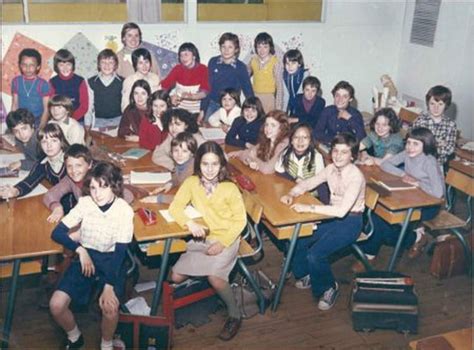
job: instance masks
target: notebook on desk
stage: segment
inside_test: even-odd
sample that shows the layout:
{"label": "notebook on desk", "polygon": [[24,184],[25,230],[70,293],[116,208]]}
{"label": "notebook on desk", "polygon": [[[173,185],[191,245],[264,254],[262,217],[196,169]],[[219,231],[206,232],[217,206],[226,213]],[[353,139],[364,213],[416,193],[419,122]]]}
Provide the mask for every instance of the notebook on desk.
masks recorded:
{"label": "notebook on desk", "polygon": [[371,180],[384,188],[389,191],[393,191],[408,190],[415,189],[418,187],[417,186],[409,184],[405,182],[400,179],[388,180],[381,180],[377,181],[378,180]]}
{"label": "notebook on desk", "polygon": [[132,159],[137,160],[141,158],[149,152],[147,149],[137,148],[131,148],[121,154],[122,157],[128,159]]}

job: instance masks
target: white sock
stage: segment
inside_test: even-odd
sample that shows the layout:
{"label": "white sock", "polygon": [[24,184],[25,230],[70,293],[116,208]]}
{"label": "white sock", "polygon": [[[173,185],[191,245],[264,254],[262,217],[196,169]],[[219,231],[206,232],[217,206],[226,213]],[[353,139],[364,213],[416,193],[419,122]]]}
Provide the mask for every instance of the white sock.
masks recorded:
{"label": "white sock", "polygon": [[113,350],[113,340],[104,340],[102,337],[101,339],[101,350]]}
{"label": "white sock", "polygon": [[67,338],[72,342],[76,342],[79,338],[81,335],[81,333],[77,325],[75,325],[75,326],[72,330],[67,332]]}
{"label": "white sock", "polygon": [[416,235],[416,239],[415,243],[417,243],[422,237],[425,233],[424,227],[420,227],[416,229],[415,230]]}

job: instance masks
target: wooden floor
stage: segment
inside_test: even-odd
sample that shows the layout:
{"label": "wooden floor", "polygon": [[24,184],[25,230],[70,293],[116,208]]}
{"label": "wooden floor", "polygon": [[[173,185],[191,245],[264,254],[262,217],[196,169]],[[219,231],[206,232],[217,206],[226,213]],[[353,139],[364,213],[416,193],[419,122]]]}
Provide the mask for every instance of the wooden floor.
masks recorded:
{"label": "wooden floor", "polygon": [[[223,310],[211,316],[212,322],[198,328],[187,326],[175,331],[174,336],[174,349],[204,348],[215,349],[229,348],[258,349],[274,348],[283,349],[305,348],[316,349],[407,349],[409,341],[462,328],[471,327],[473,319],[472,296],[472,279],[465,275],[445,280],[437,280],[429,274],[429,265],[431,257],[426,254],[414,261],[410,261],[403,255],[398,265],[398,271],[408,274],[414,277],[419,298],[419,334],[406,336],[392,331],[377,330],[371,333],[358,333],[353,331],[348,306],[349,291],[351,278],[350,267],[355,260],[352,255],[348,255],[333,263],[333,269],[341,287],[341,293],[335,307],[327,312],[319,311],[308,290],[299,290],[294,287],[294,278],[290,279],[284,289],[280,306],[276,313],[269,311],[244,322],[238,335],[230,342],[222,342],[216,338],[225,317]],[[11,343],[12,349],[58,349],[64,338],[63,334],[55,325],[48,312],[38,308],[38,290],[31,281],[25,281],[21,286],[18,293]],[[99,339],[98,315],[91,313],[82,313],[77,315],[78,324],[85,336],[87,349],[98,349]],[[282,255],[270,241],[265,241],[265,259],[258,264],[253,266],[264,270],[275,282],[279,273]],[[377,265],[381,268],[385,266],[392,251],[391,247],[384,247]],[[155,279],[157,271],[141,268],[141,281]],[[7,293],[2,284],[1,301],[3,322]]]}

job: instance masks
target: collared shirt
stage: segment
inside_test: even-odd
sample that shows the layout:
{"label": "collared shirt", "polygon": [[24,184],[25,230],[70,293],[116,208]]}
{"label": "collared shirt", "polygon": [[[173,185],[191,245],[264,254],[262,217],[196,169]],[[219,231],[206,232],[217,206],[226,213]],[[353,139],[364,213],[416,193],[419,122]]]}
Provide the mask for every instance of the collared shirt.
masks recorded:
{"label": "collared shirt", "polygon": [[429,113],[425,112],[418,117],[414,122],[412,128],[420,127],[424,127],[429,129],[433,134],[435,138],[437,143],[438,163],[442,165],[447,162],[449,156],[453,154],[455,150],[457,129],[456,123],[453,120],[449,119],[445,116],[443,116],[440,122],[436,123]]}

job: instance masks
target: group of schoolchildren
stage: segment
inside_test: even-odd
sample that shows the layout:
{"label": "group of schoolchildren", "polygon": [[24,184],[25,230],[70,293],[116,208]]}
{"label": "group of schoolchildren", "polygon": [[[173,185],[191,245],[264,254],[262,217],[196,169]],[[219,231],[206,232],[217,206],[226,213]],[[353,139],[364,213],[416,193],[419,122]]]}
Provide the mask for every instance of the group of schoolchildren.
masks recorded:
{"label": "group of schoolchildren", "polygon": [[[427,111],[415,121],[405,141],[400,134],[400,120],[391,108],[382,108],[376,112],[370,124],[370,132],[366,134],[361,113],[349,104],[354,98],[354,88],[347,81],[339,81],[331,91],[335,102],[328,107],[320,94],[321,84],[317,77],[307,75],[301,53],[297,50],[288,50],[280,63],[270,34],[260,32],[255,39],[255,53],[247,66],[238,59],[240,49],[238,35],[225,32],[219,39],[220,55],[210,59],[207,67],[201,63],[198,50],[193,43],[184,43],[178,48],[179,62],[165,78],[161,79],[156,59],[143,45],[140,28],[135,23],[126,23],[122,30],[123,49],[116,54],[108,48],[100,52],[97,61],[98,74],[86,80],[75,74],[75,59],[68,50],[60,49],[54,57],[55,76],[48,83],[38,76],[42,58],[36,50],[24,48],[19,57],[21,74],[12,81],[12,109],[7,118],[7,125],[16,138],[16,145],[25,155],[25,159],[11,164],[10,168],[30,171],[27,177],[14,186],[0,188],[1,198],[24,196],[45,179],[53,186],[44,197],[44,203],[51,211],[48,221],[59,222],[51,237],[78,255],[64,275],[50,301],[50,312],[67,334],[66,349],[82,348],[84,341],[70,308],[71,303],[87,303],[93,286],[97,281],[102,289],[99,301],[103,316],[101,326],[101,349],[111,349],[124,283],[123,263],[127,246],[133,235],[133,210],[129,207],[134,195],[125,189],[121,170],[111,163],[94,161],[84,139],[84,129],[118,127],[118,135],[154,152],[151,161],[173,172],[171,181],[155,189],[142,202],[170,203],[170,213],[181,226],[188,228],[193,237],[172,270],[171,279],[177,283],[194,276],[206,276],[226,305],[229,315],[218,338],[228,341],[237,334],[241,324],[241,317],[229,283],[229,275],[236,262],[239,243],[238,238],[246,223],[246,212],[241,193],[230,180],[226,166],[228,158],[238,158],[250,168],[265,174],[277,173],[297,183],[281,200],[296,212],[313,212],[335,217],[318,225],[312,236],[298,239],[292,267],[297,289],[311,288],[320,310],[328,310],[333,306],[339,293],[339,287],[331,271],[329,256],[356,241],[362,229],[366,180],[356,164],[375,165],[438,198],[444,197],[443,168],[454,151],[457,127],[444,113],[451,103],[451,91],[443,86],[434,86],[426,95]],[[400,226],[389,224],[375,214],[373,235],[361,247],[372,265],[382,244],[395,244]],[[198,130],[203,123],[222,128],[226,134],[225,143],[238,149],[226,155],[217,143],[205,140]],[[427,242],[423,229],[413,226],[403,243],[412,259],[420,254]],[[297,197],[309,191],[320,199],[321,205],[298,204]],[[190,203],[202,214],[205,226],[186,216],[184,209]],[[326,166],[315,142],[330,145],[331,164]],[[422,209],[422,220],[434,218],[439,207]],[[360,272],[363,267],[358,261],[352,268]],[[167,193],[174,187],[179,189],[174,196]],[[240,104],[242,92],[246,99]]]}

